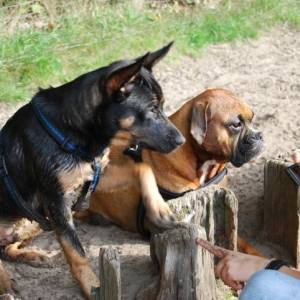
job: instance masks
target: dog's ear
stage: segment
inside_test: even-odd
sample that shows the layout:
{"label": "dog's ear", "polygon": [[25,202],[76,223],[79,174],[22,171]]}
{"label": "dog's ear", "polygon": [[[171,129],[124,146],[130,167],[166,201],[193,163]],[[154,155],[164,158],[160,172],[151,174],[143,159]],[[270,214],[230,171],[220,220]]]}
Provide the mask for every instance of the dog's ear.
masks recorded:
{"label": "dog's ear", "polygon": [[122,92],[126,92],[125,88],[126,84],[132,82],[137,74],[139,73],[143,65],[149,54],[148,52],[147,54],[142,57],[134,63],[116,70],[111,74],[110,75],[105,82],[105,85],[104,85],[106,93],[109,99],[112,99],[115,93],[117,93],[121,90]]}
{"label": "dog's ear", "polygon": [[[174,42],[172,42],[170,43],[164,47],[156,51],[149,54],[144,63],[143,66],[144,67],[149,70],[152,71],[152,67],[160,61],[170,50],[170,49]],[[139,57],[138,59],[140,59]]]}
{"label": "dog's ear", "polygon": [[190,132],[196,141],[201,145],[205,137],[207,129],[207,124],[209,116],[209,108],[210,104],[205,102],[198,102],[196,103],[195,103],[192,109],[191,115],[191,119]]}

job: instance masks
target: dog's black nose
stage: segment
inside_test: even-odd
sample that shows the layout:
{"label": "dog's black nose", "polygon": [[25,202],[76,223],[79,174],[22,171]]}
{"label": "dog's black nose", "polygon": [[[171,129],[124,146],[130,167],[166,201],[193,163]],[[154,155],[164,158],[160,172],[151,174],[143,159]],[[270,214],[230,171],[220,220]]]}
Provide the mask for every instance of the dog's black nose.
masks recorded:
{"label": "dog's black nose", "polygon": [[254,136],[255,140],[262,140],[263,139],[263,135],[262,132],[257,132],[257,134],[256,132]]}
{"label": "dog's black nose", "polygon": [[176,145],[180,146],[181,145],[185,142],[185,138],[181,135],[178,135],[175,139],[175,141]]}

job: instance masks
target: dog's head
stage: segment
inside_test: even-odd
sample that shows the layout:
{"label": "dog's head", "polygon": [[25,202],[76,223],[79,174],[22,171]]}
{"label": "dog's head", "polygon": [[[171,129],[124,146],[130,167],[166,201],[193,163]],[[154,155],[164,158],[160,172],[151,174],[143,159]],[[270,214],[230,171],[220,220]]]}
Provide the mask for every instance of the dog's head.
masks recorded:
{"label": "dog's head", "polygon": [[162,110],[164,100],[162,90],[152,73],[152,67],[167,54],[172,44],[165,47],[155,52],[147,54],[134,60],[120,60],[109,65],[83,75],[70,82],[56,88],[41,89],[36,96],[40,108],[53,124],[64,124],[64,130],[68,129],[74,131],[78,139],[78,132],[85,140],[85,145],[91,145],[100,140],[102,146],[106,147],[115,136],[121,132],[124,140],[128,145],[133,144],[163,153],[169,153],[183,143],[185,139],[175,126],[171,123]]}
{"label": "dog's head", "polygon": [[102,125],[106,127],[106,133],[115,135],[116,132],[122,132],[121,137],[129,144],[137,144],[143,148],[154,150],[163,153],[168,153],[182,144],[185,140],[182,135],[178,130],[169,120],[163,111],[164,97],[160,86],[154,77],[152,72],[152,68],[160,59],[166,55],[172,45],[169,45],[157,51],[131,61],[119,61],[112,64],[108,67],[107,74],[99,83],[100,91],[103,97],[98,111]]}
{"label": "dog's head", "polygon": [[253,158],[261,154],[266,148],[262,133],[252,127],[251,124],[254,114],[247,104],[239,97],[235,94],[227,90],[221,89],[214,89],[206,91],[195,98],[194,100],[191,118],[191,134],[204,151],[220,161],[225,162],[230,161],[235,167],[239,167],[248,162]]}

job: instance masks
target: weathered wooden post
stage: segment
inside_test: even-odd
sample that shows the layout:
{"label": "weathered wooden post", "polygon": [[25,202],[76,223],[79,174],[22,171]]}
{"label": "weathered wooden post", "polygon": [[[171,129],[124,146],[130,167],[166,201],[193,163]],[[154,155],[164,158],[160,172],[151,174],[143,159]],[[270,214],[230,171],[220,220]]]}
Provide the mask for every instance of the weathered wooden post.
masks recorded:
{"label": "weathered wooden post", "polygon": [[141,300],[173,300],[177,299],[196,300],[216,299],[216,285],[212,255],[205,250],[198,246],[195,242],[196,237],[201,237],[221,246],[235,250],[237,237],[237,201],[233,193],[226,189],[215,186],[210,186],[203,189],[189,193],[182,197],[168,202],[170,206],[181,220],[187,222],[178,224],[174,229],[168,230],[163,230],[151,225],[151,241],[150,245],[152,260],[156,266],[158,275],[148,287],[139,292],[136,299]]}
{"label": "weathered wooden post", "polygon": [[[217,290],[214,272],[214,260],[212,255],[194,242],[198,236],[229,249],[236,250],[237,230],[237,200],[232,192],[218,186],[210,186],[203,189],[189,193],[180,198],[168,201],[168,203],[180,221],[174,228],[167,230],[158,228],[150,224],[151,236],[150,247],[151,257],[157,272],[157,274],[152,283],[137,294],[136,300],[198,300],[217,299]],[[96,300],[101,299],[121,299],[120,269],[119,256],[117,250],[110,248],[100,248],[100,274],[101,288],[93,290],[91,299]]]}
{"label": "weathered wooden post", "polygon": [[100,288],[92,288],[90,300],[103,300],[107,299],[116,300],[121,300],[121,286],[120,263],[120,259],[119,255],[118,250],[111,247],[101,247],[99,255],[99,269]]}
{"label": "weathered wooden post", "polygon": [[292,163],[288,163],[281,160],[271,160],[266,162],[265,167],[264,192],[264,236],[267,240],[280,245],[287,249],[292,256],[298,269],[300,268],[300,233],[299,229],[300,221],[300,187],[294,184],[287,174],[286,169]]}

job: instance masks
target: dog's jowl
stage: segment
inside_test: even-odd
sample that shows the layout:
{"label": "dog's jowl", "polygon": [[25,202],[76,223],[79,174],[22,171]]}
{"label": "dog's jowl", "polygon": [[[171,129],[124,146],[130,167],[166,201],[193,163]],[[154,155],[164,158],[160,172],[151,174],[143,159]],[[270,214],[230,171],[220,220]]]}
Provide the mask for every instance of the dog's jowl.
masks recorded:
{"label": "dog's jowl", "polygon": [[[92,271],[76,233],[72,218],[72,210],[87,209],[88,199],[96,184],[109,189],[113,189],[130,184],[138,179],[141,186],[146,178],[152,189],[144,193],[144,202],[150,213],[149,218],[159,226],[170,226],[175,218],[157,191],[155,180],[150,168],[144,164],[122,167],[110,165],[108,161],[109,146],[112,138],[118,135],[125,145],[136,145],[163,153],[169,153],[184,142],[184,138],[162,111],[163,99],[162,90],[152,74],[152,67],[171,49],[169,45],[157,51],[134,60],[122,60],[79,77],[71,82],[55,88],[41,89],[30,102],[17,111],[13,117],[9,119],[1,131],[0,152],[0,244],[2,257],[37,265],[50,264],[50,260],[41,255],[19,249],[24,241],[44,230],[54,230],[70,266],[72,274],[80,285],[86,297],[89,298],[91,287],[100,285],[98,278]],[[0,262],[0,294],[16,289],[16,284],[9,276]]]}

